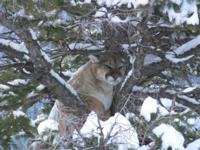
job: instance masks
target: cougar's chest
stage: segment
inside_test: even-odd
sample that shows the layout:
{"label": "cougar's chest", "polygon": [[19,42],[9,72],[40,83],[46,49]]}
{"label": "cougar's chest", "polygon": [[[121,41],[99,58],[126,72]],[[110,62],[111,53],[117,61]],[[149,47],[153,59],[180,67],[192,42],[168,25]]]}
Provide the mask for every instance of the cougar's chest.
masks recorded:
{"label": "cougar's chest", "polygon": [[102,90],[98,90],[98,89],[96,90],[94,95],[92,96],[95,96],[104,106],[105,110],[108,110],[110,107],[112,103],[113,95],[113,91],[112,87],[106,87]]}
{"label": "cougar's chest", "polygon": [[78,92],[83,95],[91,96],[97,98],[95,99],[99,101],[97,102],[100,102],[104,107],[105,111],[107,111],[110,107],[112,103],[113,95],[113,88],[111,87],[107,87],[109,86],[102,88],[96,88],[99,86],[95,87],[94,87],[90,85],[87,85],[83,87],[78,89]]}
{"label": "cougar's chest", "polygon": [[100,100],[103,104],[106,111],[109,110],[110,106],[111,108],[112,100],[113,96],[111,95],[105,95],[107,96],[103,95],[99,95],[99,98]]}

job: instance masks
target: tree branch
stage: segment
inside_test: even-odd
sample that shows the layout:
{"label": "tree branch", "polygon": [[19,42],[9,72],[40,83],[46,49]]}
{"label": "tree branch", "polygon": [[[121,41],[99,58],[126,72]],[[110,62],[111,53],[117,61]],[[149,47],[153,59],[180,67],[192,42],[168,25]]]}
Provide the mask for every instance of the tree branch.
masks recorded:
{"label": "tree branch", "polygon": [[29,30],[30,29],[25,29],[20,26],[19,27],[19,22],[13,23],[13,21],[8,19],[8,14],[7,14],[2,11],[0,11],[0,23],[12,30],[18,35],[25,44],[27,49],[28,49],[30,60],[33,64],[34,65],[34,69],[33,78],[40,81],[43,84],[47,87],[49,91],[51,91],[54,97],[55,97],[65,105],[69,107],[76,108],[82,108],[81,110],[83,111],[87,109],[85,104],[84,103],[80,103],[80,98],[76,95],[70,91],[71,90],[65,87],[67,86],[63,86],[61,82],[60,82],[55,78],[54,78],[50,72],[51,69],[52,71],[51,63],[47,61],[46,56],[43,55],[45,54],[42,54],[40,45],[37,43],[36,39],[32,38],[32,36]]}

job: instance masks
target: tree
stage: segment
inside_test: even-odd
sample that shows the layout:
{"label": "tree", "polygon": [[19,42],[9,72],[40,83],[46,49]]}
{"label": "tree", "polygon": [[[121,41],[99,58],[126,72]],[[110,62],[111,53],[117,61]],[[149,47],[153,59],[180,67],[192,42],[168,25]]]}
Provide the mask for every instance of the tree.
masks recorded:
{"label": "tree", "polygon": [[[198,50],[200,42],[198,23],[199,2],[194,0],[172,1],[120,1],[102,0],[92,1],[88,0],[82,1],[68,1],[60,0],[56,1],[52,0],[48,1],[42,0],[11,1],[3,0],[0,4],[0,40],[1,74],[0,95],[1,119],[0,128],[4,129],[6,125],[10,132],[6,133],[6,129],[1,131],[2,135],[0,144],[7,149],[10,145],[12,140],[9,136],[22,130],[15,126],[15,120],[20,127],[22,124],[30,126],[28,122],[29,118],[22,116],[16,119],[16,114],[9,111],[19,109],[25,112],[32,106],[44,98],[52,100],[58,99],[66,105],[78,110],[86,111],[86,107],[76,92],[71,90],[70,86],[66,82],[68,78],[66,75],[66,70],[72,70],[85,62],[89,54],[98,54],[105,50],[116,51],[123,50],[130,57],[129,72],[124,82],[116,88],[115,96],[112,108],[113,115],[117,112],[124,114],[131,112],[136,114],[133,126],[139,125],[137,132],[142,145],[155,141],[154,149],[159,147],[159,141],[151,132],[156,126],[164,122],[171,124],[181,131],[180,128],[185,129],[184,136],[186,139],[185,145],[196,139],[200,135],[199,128],[195,128],[193,124],[188,123],[188,119],[195,118],[199,118],[199,85],[200,81],[199,74],[199,59],[200,54]],[[159,105],[166,109],[168,113],[163,116],[157,112],[150,124],[139,116],[140,112],[140,107],[147,96],[151,96],[158,100]],[[26,135],[37,136],[32,128],[22,127]],[[172,103],[168,108],[166,101]],[[187,129],[188,125],[193,127],[191,130]],[[177,117],[180,121],[176,122]],[[17,119],[26,119],[21,121]],[[197,130],[196,134],[193,130]]]}

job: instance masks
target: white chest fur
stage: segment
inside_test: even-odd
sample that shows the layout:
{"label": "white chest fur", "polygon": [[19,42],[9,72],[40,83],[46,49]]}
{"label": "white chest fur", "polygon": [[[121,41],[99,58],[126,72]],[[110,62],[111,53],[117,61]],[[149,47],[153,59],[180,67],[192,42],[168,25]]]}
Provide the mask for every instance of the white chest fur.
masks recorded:
{"label": "white chest fur", "polygon": [[108,84],[102,86],[104,87],[100,90],[101,89],[97,90],[97,89],[92,92],[94,93],[90,93],[92,94],[90,95],[95,97],[103,104],[106,111],[109,109],[112,103],[113,95],[113,86],[111,85],[106,85]]}
{"label": "white chest fur", "polygon": [[107,95],[99,93],[93,96],[96,97],[104,106],[106,112],[110,107],[112,103],[112,100],[113,96],[111,95]]}

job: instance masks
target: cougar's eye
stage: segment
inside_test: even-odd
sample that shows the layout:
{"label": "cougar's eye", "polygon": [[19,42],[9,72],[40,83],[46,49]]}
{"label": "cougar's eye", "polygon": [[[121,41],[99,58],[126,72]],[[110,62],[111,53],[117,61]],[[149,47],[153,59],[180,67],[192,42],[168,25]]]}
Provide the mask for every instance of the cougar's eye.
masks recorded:
{"label": "cougar's eye", "polygon": [[118,69],[120,70],[124,68],[124,66],[119,66]]}
{"label": "cougar's eye", "polygon": [[112,67],[108,65],[104,64],[105,67],[109,69],[112,69]]}

